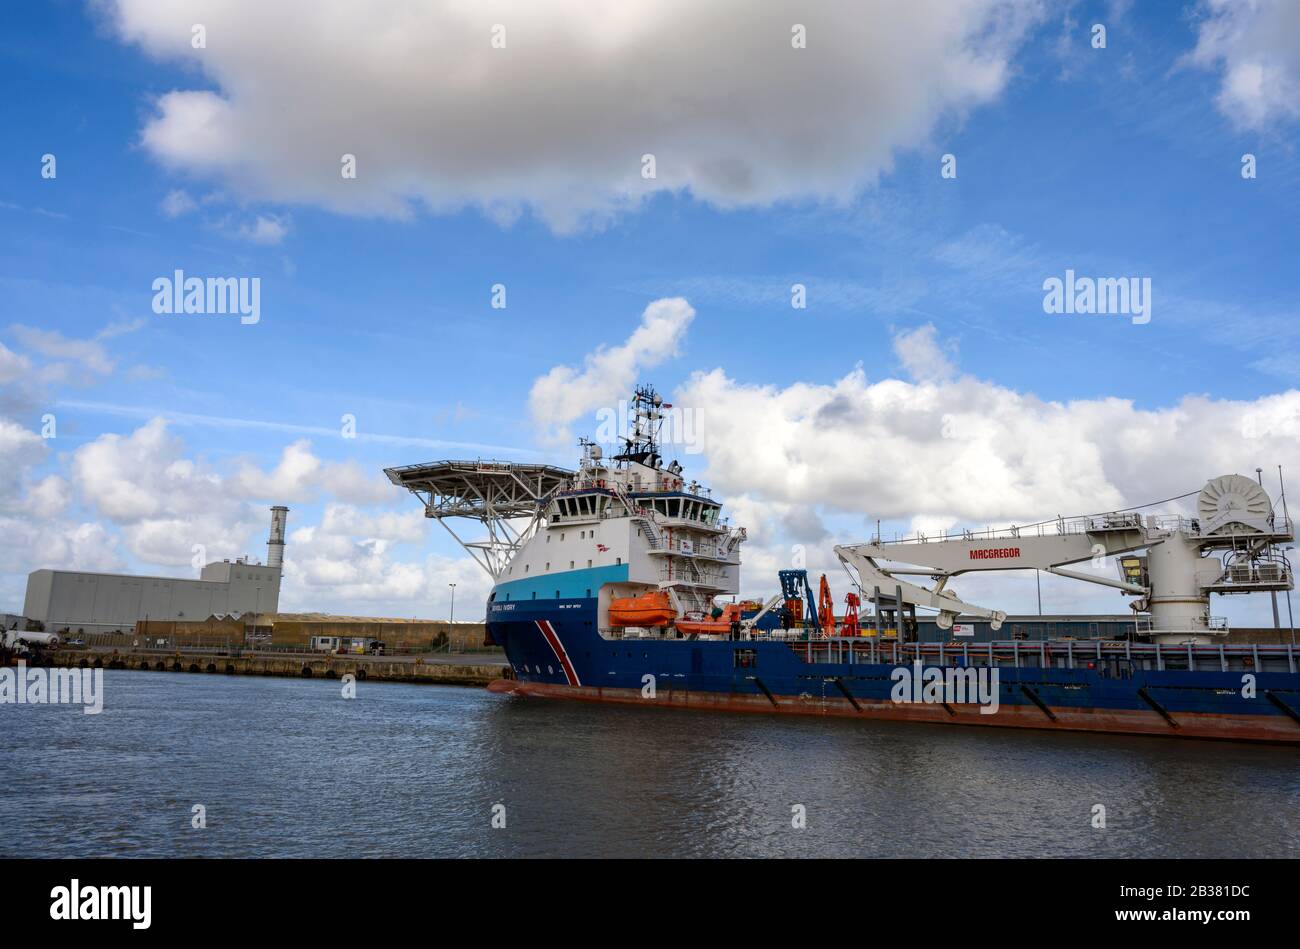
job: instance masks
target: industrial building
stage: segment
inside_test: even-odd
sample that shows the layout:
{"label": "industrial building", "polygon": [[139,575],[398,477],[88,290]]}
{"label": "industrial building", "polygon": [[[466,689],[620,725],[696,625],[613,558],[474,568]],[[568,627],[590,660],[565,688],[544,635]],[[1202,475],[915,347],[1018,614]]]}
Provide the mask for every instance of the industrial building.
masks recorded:
{"label": "industrial building", "polygon": [[73,633],[131,632],[138,620],[201,621],[213,616],[271,613],[277,612],[282,573],[287,507],[275,506],[272,511],[267,563],[261,565],[246,558],[207,563],[201,570],[200,580],[43,569],[30,573],[25,598],[24,613],[27,619],[42,623],[46,631],[68,630]]}

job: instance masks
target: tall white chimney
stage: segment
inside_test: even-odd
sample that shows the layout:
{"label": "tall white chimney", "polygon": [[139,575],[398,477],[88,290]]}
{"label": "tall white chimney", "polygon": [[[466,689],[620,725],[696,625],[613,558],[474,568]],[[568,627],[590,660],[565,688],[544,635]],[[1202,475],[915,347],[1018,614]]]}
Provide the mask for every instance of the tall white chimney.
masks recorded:
{"label": "tall white chimney", "polygon": [[282,568],[285,543],[285,534],[288,509],[286,506],[273,506],[271,510],[271,529],[268,544],[268,557],[267,566],[274,568]]}

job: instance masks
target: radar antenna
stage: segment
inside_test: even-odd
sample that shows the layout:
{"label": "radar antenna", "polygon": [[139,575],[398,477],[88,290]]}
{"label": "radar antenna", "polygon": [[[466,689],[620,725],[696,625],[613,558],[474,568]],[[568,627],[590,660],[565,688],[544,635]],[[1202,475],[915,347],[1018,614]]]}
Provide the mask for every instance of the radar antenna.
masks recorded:
{"label": "radar antenna", "polygon": [[613,457],[618,462],[634,462],[657,468],[661,460],[658,450],[658,440],[663,421],[663,410],[672,408],[671,404],[665,403],[652,385],[640,385],[635,390],[631,405],[630,432],[620,439],[624,445],[624,450]]}

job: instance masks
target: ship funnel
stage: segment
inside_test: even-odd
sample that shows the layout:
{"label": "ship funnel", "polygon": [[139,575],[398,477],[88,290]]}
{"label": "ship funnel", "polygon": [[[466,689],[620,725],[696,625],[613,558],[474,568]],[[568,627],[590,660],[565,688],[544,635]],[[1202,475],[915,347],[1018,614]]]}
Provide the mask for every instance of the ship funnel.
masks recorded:
{"label": "ship funnel", "polygon": [[288,508],[284,506],[273,506],[271,510],[271,529],[268,544],[268,557],[267,566],[274,568],[282,568],[285,543],[285,534]]}

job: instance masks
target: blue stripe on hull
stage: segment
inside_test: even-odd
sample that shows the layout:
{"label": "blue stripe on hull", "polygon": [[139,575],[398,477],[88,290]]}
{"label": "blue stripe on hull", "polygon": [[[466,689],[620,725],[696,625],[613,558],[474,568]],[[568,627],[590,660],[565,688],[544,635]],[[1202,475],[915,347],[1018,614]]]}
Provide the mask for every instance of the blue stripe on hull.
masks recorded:
{"label": "blue stripe on hull", "polygon": [[629,565],[623,564],[553,572],[499,583],[493,590],[494,603],[536,601],[539,606],[549,606],[554,610],[556,601],[583,598],[593,598],[604,583],[628,582]]}

